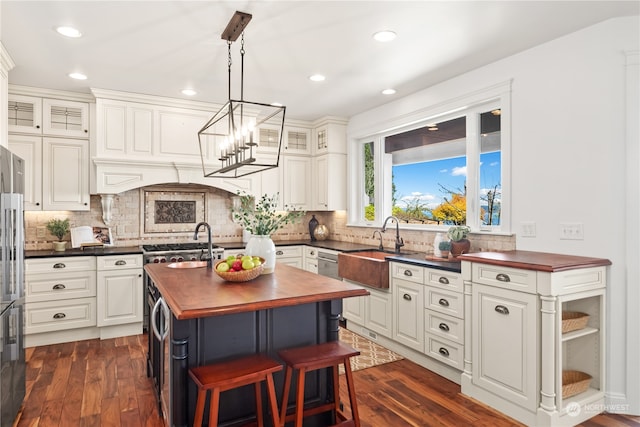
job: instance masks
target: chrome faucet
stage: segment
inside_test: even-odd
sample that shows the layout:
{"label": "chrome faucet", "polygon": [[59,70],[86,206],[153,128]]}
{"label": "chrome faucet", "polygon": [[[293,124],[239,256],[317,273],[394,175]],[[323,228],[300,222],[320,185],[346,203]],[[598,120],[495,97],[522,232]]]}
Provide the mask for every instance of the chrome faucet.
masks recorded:
{"label": "chrome faucet", "polygon": [[382,251],[384,249],[382,241],[382,235],[380,231],[379,230],[375,230],[373,233],[372,239],[373,238],[375,238],[377,232],[378,236],[379,234],[380,241],[378,249]]}
{"label": "chrome faucet", "polygon": [[391,219],[395,221],[396,225],[396,232],[395,249],[395,253],[400,253],[400,249],[403,245],[404,247],[404,242],[399,233],[399,220],[394,216],[390,216],[385,219],[381,232],[385,232],[386,230],[387,222]]}
{"label": "chrome faucet", "polygon": [[209,224],[205,222],[201,222],[196,225],[194,236],[194,240],[198,240],[198,233],[201,226],[205,226],[207,230],[208,243],[208,247],[207,252],[208,250],[207,267],[208,269],[212,269],[213,265],[213,250],[212,243],[211,228]]}

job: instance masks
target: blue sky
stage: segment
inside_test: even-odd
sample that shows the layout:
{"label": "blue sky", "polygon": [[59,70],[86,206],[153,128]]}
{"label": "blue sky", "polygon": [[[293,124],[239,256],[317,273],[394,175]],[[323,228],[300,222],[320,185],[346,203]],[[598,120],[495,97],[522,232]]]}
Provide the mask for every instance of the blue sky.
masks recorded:
{"label": "blue sky", "polygon": [[[399,206],[405,207],[401,199],[408,199],[412,200],[419,199],[431,209],[442,203],[443,197],[450,196],[442,191],[440,185],[455,191],[464,191],[464,185],[466,178],[466,160],[464,156],[456,158],[446,159],[432,162],[393,166],[393,174]],[[481,188],[492,187],[496,184],[500,184],[500,152],[494,152],[481,155]]]}

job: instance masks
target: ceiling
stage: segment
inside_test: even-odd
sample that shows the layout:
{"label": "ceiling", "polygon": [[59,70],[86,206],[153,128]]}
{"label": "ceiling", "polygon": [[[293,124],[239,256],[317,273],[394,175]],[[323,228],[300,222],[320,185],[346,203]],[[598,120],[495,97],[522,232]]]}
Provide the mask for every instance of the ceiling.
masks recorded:
{"label": "ceiling", "polygon": [[[90,87],[203,101],[223,104],[227,98],[227,46],[220,36],[235,10],[251,13],[254,17],[245,30],[245,100],[265,103],[279,102],[287,106],[287,118],[314,120],[327,115],[349,117],[510,55],[613,17],[640,14],[640,1],[274,1],[2,1],[0,5],[2,43],[17,65],[9,74],[9,83],[13,84],[89,93]],[[239,45],[236,41],[232,68],[233,98],[239,98]],[[81,39],[68,39],[53,31],[59,25],[75,26],[84,34]],[[372,40],[373,33],[385,29],[396,31],[397,39],[383,44]],[[85,81],[71,80],[67,74],[78,71],[89,76]],[[307,78],[316,72],[325,75],[325,82],[314,83]],[[192,88],[198,93],[191,98],[181,94],[183,88]],[[397,94],[384,96],[381,90],[394,88]]]}

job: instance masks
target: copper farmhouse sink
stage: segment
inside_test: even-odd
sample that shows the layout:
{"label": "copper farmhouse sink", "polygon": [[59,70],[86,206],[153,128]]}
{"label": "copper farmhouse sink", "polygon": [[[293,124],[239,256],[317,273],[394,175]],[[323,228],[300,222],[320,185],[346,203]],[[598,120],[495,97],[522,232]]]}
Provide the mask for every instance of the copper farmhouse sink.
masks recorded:
{"label": "copper farmhouse sink", "polygon": [[167,267],[172,268],[177,268],[181,269],[188,268],[197,268],[206,267],[207,265],[207,261],[185,261],[183,262],[176,262],[168,264],[167,263]]}
{"label": "copper farmhouse sink", "polygon": [[376,288],[380,288],[389,289],[389,261],[384,258],[394,255],[381,251],[361,251],[359,252],[352,252],[340,253],[338,259],[338,275],[343,278]]}

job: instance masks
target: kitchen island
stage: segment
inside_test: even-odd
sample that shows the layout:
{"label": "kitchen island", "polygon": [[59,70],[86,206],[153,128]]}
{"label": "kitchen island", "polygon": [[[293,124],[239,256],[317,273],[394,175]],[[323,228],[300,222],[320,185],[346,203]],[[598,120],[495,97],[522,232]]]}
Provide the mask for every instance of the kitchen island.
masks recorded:
{"label": "kitchen island", "polygon": [[[278,263],[273,274],[263,275],[249,282],[226,282],[206,268],[171,268],[164,264],[149,264],[144,267],[151,281],[170,310],[165,323],[161,310],[156,310],[154,321],[160,330],[168,327],[168,338],[158,343],[164,345],[149,354],[149,372],[160,384],[160,401],[165,418],[169,426],[186,426],[192,424],[197,392],[195,386],[188,378],[187,370],[191,367],[255,353],[264,353],[277,359],[277,352],[283,349],[337,340],[343,298],[367,295],[368,291],[360,287]],[[222,393],[220,404],[220,425],[234,425],[249,421],[254,417],[254,393],[250,386]],[[306,404],[321,403],[332,396],[331,376],[325,370],[306,375],[305,398]],[[323,426],[333,423],[332,414],[325,413],[305,420],[305,426]],[[279,399],[282,393],[284,374],[280,372],[274,378]],[[150,332],[150,342],[158,342]],[[295,394],[292,390],[290,404]]]}

